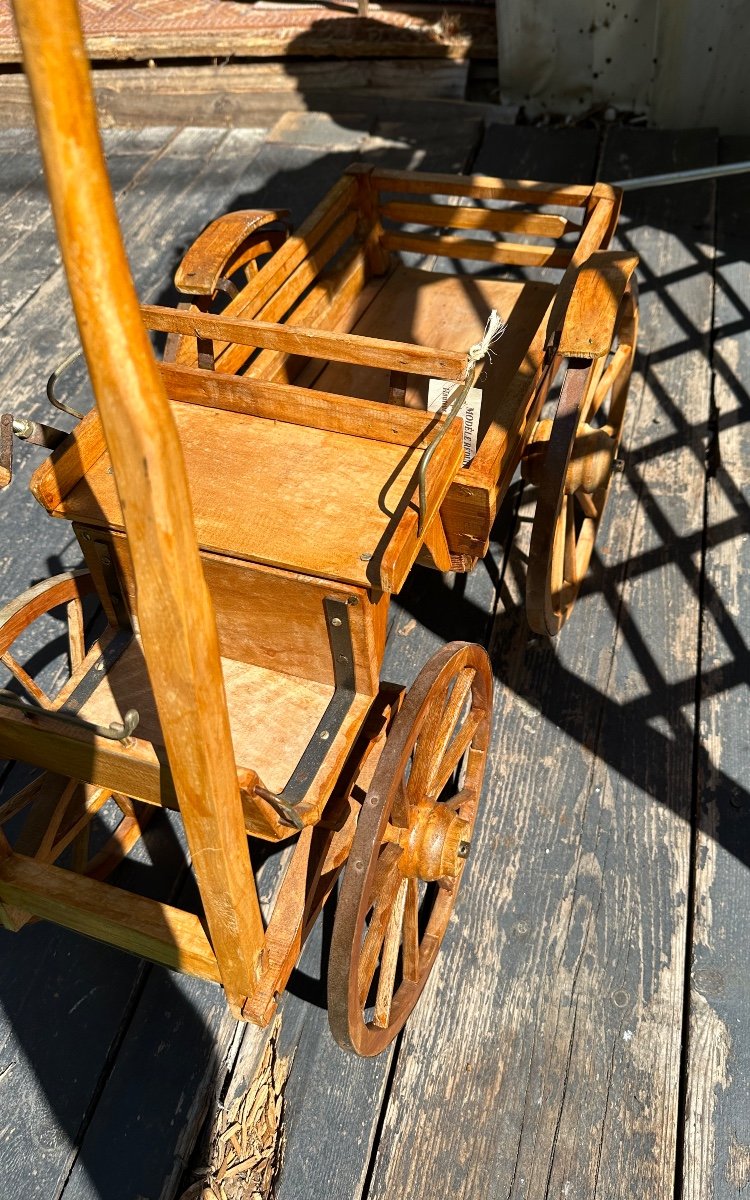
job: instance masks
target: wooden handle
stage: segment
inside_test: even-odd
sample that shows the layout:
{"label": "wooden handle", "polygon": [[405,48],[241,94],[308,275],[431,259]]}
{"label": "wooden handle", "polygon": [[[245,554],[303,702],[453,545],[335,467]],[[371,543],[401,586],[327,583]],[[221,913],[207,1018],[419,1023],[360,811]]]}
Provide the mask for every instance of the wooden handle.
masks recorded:
{"label": "wooden handle", "polygon": [[214,613],[199,560],[186,475],[175,425],[143,324],[122,241],[99,138],[91,84],[75,0],[13,0],[33,100],[50,197],[76,317],[111,460],[130,545],[137,590],[137,606],[144,651],[210,934],[230,1003],[236,1012],[250,990],[263,932],[246,841],[222,677]]}

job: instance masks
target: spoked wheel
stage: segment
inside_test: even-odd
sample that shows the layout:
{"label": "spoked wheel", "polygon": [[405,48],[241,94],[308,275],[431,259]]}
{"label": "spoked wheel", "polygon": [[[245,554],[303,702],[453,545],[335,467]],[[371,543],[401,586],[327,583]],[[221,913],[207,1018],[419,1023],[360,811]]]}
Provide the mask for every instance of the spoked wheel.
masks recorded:
{"label": "spoked wheel", "polygon": [[430,659],[407,694],[388,738],[360,813],[337,906],[331,949],[328,983],[329,1022],[338,1045],[364,1056],[376,1055],[388,1045],[403,1026],[420,995],[435,960],[452,911],[471,840],[485,769],[492,699],[492,675],[487,653],[477,644],[453,642]]}
{"label": "spoked wheel", "polygon": [[539,488],[532,530],[526,588],[527,619],[534,632],[555,636],[569,617],[588,567],[616,465],[636,344],[638,312],[634,283],[622,299],[609,354],[599,359],[569,359],[554,419],[539,421],[525,454],[522,466],[523,478]]}

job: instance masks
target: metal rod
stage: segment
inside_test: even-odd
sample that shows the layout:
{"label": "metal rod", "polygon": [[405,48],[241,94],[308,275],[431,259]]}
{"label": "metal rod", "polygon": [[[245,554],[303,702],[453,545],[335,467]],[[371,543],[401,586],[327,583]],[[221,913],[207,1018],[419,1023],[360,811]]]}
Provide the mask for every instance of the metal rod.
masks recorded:
{"label": "metal rod", "polygon": [[46,709],[23,699],[4,688],[0,690],[0,704],[15,709],[32,718],[39,717],[69,725],[92,733],[99,737],[115,741],[125,741],[130,737],[139,723],[139,713],[134,709],[127,710],[121,723],[112,723],[107,727],[87,721],[72,713],[65,711],[64,707],[58,710]]}
{"label": "metal rod", "polygon": [[733,163],[696,168],[629,179],[614,181],[611,185],[626,191],[638,190],[644,188],[657,187],[729,176],[750,172],[750,161],[743,161]]}

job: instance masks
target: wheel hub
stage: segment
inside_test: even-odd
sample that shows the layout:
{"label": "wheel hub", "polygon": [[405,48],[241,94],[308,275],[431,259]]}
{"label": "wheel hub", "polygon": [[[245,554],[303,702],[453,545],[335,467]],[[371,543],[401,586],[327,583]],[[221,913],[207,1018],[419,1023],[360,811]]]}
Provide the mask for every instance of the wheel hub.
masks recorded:
{"label": "wheel hub", "polygon": [[397,829],[394,839],[402,848],[402,854],[397,866],[402,876],[432,882],[447,878],[455,878],[459,873],[469,853],[471,826],[451,808],[439,803],[424,803],[411,810],[409,829]]}

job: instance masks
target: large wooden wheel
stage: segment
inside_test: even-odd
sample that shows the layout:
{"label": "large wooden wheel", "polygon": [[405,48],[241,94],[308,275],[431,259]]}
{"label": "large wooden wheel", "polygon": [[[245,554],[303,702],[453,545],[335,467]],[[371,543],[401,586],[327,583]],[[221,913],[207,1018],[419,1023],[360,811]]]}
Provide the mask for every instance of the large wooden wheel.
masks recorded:
{"label": "large wooden wheel", "polygon": [[[109,627],[95,640],[86,633],[83,602],[96,591],[90,573],[78,569],[45,580],[0,609],[0,661],[16,682],[15,693],[0,690],[0,707],[10,699],[20,699],[41,716],[62,716],[61,710],[82,680],[102,660],[101,655],[115,638],[116,631]],[[140,838],[155,809],[106,788],[50,771],[40,771],[33,779],[0,805],[0,846],[7,826],[12,820],[19,828],[13,839],[13,849],[46,864],[58,863],[65,854],[70,859],[69,868],[92,878],[104,879],[115,869]],[[51,613],[64,619],[69,669],[61,668],[56,683],[56,695],[48,695],[11,651],[36,620],[47,619]],[[99,849],[92,853],[89,838],[94,818],[109,803],[111,832]],[[18,930],[30,917],[14,909],[5,924]],[[27,735],[33,739],[33,725]]]}
{"label": "large wooden wheel", "polygon": [[638,309],[634,281],[623,297],[618,313],[609,354],[593,360],[580,358],[568,360],[554,419],[539,421],[529,444],[522,465],[523,478],[539,487],[532,530],[526,588],[526,607],[529,624],[536,633],[554,636],[568,619],[587,571],[616,465],[637,338]]}
{"label": "large wooden wheel", "polygon": [[380,1053],[402,1028],[421,993],[434,962],[451,914],[470,845],[485,769],[492,698],[492,673],[486,652],[476,644],[454,642],[433,656],[420,672],[393,725],[361,809],[338,902],[331,949],[328,983],[329,1021],[338,1044],[365,1057]]}

